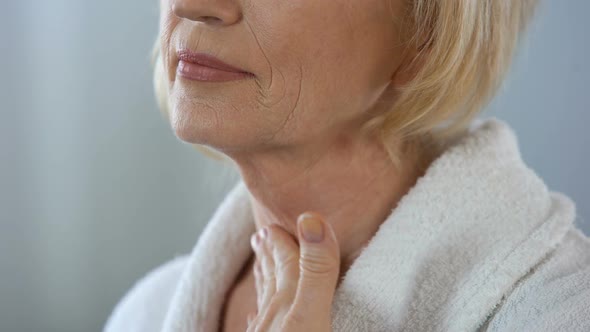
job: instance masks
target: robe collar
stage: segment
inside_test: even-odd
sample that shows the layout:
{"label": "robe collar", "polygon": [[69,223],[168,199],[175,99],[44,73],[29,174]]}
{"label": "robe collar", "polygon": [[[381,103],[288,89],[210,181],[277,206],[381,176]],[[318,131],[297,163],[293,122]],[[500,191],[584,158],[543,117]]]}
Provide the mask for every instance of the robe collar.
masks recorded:
{"label": "robe collar", "polygon": [[[556,247],[572,224],[575,217],[575,206],[571,199],[560,193],[550,191],[536,173],[525,165],[521,157],[516,136],[505,122],[493,117],[483,120],[474,120],[466,134],[432,162],[425,173],[399,202],[349,268],[335,292],[332,313],[333,331],[443,331],[474,330],[483,324],[503,297],[507,296],[515,283]],[[227,293],[244,265],[253,253],[249,241],[255,229],[249,191],[241,179],[224,199],[203,231],[192,251],[176,289],[164,322],[163,332],[218,332],[222,307]]]}

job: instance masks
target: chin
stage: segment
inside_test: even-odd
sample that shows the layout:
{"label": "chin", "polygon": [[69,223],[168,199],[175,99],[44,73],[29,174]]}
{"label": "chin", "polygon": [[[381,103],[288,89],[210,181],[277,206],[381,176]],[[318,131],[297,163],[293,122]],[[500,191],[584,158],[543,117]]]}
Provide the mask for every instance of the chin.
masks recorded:
{"label": "chin", "polygon": [[169,115],[170,123],[175,134],[179,139],[188,143],[199,144],[209,144],[222,139],[222,133],[227,132],[228,128],[220,128],[224,126],[223,121],[218,121],[218,115],[211,109],[204,107],[185,107],[181,105],[174,106]]}
{"label": "chin", "polygon": [[240,135],[240,131],[235,130],[239,128],[222,127],[218,126],[216,122],[201,121],[192,122],[184,121],[172,121],[172,128],[177,138],[186,143],[204,145],[219,151],[239,151],[248,150],[253,146],[257,146],[257,142],[252,141],[252,136],[247,133]]}
{"label": "chin", "polygon": [[194,105],[186,106],[182,104],[178,104],[171,108],[169,115],[170,124],[175,135],[180,140],[192,144],[205,145],[216,150],[230,152],[243,152],[271,148],[280,145],[278,140],[283,136],[275,136],[273,127],[264,127],[269,123],[261,123],[254,117],[247,118],[227,111],[220,107],[215,110],[211,107],[194,107]]}
{"label": "chin", "polygon": [[177,138],[187,143],[205,145],[215,148],[224,148],[233,145],[231,135],[223,134],[229,131],[211,126],[207,126],[196,124],[192,125],[189,123],[174,123],[173,121],[172,128]]}
{"label": "chin", "polygon": [[181,126],[173,125],[173,130],[177,138],[187,143],[209,145],[215,139],[210,136],[214,133],[208,133],[201,129],[188,126]]}

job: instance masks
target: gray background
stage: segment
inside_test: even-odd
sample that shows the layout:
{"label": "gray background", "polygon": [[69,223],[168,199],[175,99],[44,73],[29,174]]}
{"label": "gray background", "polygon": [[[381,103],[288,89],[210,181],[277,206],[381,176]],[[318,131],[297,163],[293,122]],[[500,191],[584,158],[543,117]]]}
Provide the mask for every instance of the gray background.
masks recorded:
{"label": "gray background", "polygon": [[[22,0],[2,3],[0,13],[0,35],[2,42],[0,57],[0,270],[0,331],[99,331],[116,303],[128,288],[149,270],[178,254],[188,253],[215,207],[237,178],[235,172],[205,158],[176,138],[156,108],[152,93],[149,52],[157,32],[157,1],[119,0],[88,1],[68,0],[40,1]],[[584,0],[544,1],[505,86],[484,115],[495,115],[508,121],[517,132],[524,160],[555,190],[565,192],[576,201],[582,226],[588,234],[590,184],[586,172],[590,168],[589,135],[585,130],[590,119],[587,87],[590,74],[588,38],[590,3]]]}

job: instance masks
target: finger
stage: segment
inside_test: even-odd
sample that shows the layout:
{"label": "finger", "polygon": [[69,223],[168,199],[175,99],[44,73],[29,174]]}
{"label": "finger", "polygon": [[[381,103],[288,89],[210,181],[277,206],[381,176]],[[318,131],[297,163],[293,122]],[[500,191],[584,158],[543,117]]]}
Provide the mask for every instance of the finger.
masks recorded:
{"label": "finger", "polygon": [[293,309],[298,316],[310,319],[316,315],[320,314],[324,316],[330,314],[335,288],[339,277],[340,261],[340,252],[338,243],[332,227],[322,219],[320,214],[308,212],[301,215],[297,220],[300,249],[300,277]]}
{"label": "finger", "polygon": [[284,318],[292,307],[293,302],[298,283],[299,275],[299,248],[294,238],[281,227],[277,225],[272,225],[267,228],[268,232],[264,242],[268,254],[272,256],[272,260],[274,268],[272,272],[272,277],[267,278],[268,282],[273,279],[275,280],[275,292],[270,299],[263,299],[263,310],[258,318],[256,322],[257,328],[263,331],[283,331],[282,326]]}
{"label": "finger", "polygon": [[267,227],[263,227],[258,233],[260,238],[259,246],[258,244],[254,250],[260,262],[262,275],[261,282],[263,290],[261,304],[258,311],[262,311],[267,308],[276,290],[276,281],[274,271],[275,269],[273,256],[269,249],[268,235],[269,231]]}
{"label": "finger", "polygon": [[292,304],[299,280],[299,258],[300,254],[299,247],[294,238],[286,231],[278,225],[269,226],[269,244],[272,251],[275,268],[276,283],[277,293],[281,293],[281,300],[288,302],[289,307]]}
{"label": "finger", "polygon": [[260,262],[257,258],[254,264],[254,269],[255,285],[257,297],[257,308],[261,308],[262,303],[263,291],[264,291],[263,287],[262,272]]}
{"label": "finger", "polygon": [[263,279],[260,260],[256,253],[259,249],[260,244],[261,240],[259,232],[255,232],[255,233],[251,235],[250,242],[252,248],[255,254],[255,259],[253,268],[253,272],[255,279],[255,285],[257,296],[257,307],[260,312],[262,301],[263,291]]}

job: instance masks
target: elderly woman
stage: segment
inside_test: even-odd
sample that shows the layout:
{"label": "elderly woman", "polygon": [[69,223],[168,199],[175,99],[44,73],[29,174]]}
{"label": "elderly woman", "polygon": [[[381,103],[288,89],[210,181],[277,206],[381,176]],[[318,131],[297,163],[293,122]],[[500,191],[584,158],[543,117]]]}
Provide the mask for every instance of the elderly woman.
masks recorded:
{"label": "elderly woman", "polygon": [[575,204],[566,195],[548,190],[543,181],[522,161],[515,133],[506,123],[496,118],[475,119],[501,83],[519,39],[537,3],[533,0],[216,0],[161,0],[160,36],[155,49],[155,85],[160,104],[178,138],[208,154],[230,162],[238,169],[242,177],[218,208],[190,254],[178,257],[144,276],[119,302],[105,326],[105,331],[308,331],[590,331],[590,242],[576,227]]}

